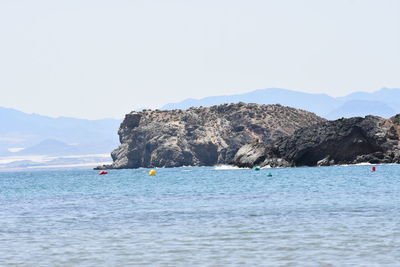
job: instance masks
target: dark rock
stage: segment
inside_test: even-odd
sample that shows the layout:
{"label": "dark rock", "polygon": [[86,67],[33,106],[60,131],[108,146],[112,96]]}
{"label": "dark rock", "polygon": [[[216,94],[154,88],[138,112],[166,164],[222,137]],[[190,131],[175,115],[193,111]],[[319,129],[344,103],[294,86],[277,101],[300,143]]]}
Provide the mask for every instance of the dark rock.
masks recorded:
{"label": "dark rock", "polygon": [[102,166],[98,166],[93,169],[95,170],[105,170],[113,168],[112,167],[112,165],[100,165]]}
{"label": "dark rock", "polygon": [[[259,161],[251,155],[257,155],[259,160],[264,155],[265,159],[261,166],[268,165],[275,162],[275,166],[282,167],[286,165],[293,166],[328,166],[336,164],[352,164],[356,163],[367,162],[375,164],[380,163],[391,163],[399,162],[399,144],[400,122],[399,115],[389,119],[385,119],[374,116],[358,117],[333,121],[327,121],[297,130],[293,135],[282,137],[278,139],[268,146],[256,145],[254,144],[243,147],[243,150],[252,151],[252,154],[247,156],[243,154],[241,148],[235,158],[234,165],[241,166],[244,164],[248,167],[259,165]],[[276,165],[277,159],[281,159],[284,164]]]}

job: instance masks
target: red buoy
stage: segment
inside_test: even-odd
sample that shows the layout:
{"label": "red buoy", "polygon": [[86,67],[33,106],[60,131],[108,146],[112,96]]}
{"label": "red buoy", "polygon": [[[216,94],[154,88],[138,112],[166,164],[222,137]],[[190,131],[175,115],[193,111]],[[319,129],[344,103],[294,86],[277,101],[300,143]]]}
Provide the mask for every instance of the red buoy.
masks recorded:
{"label": "red buoy", "polygon": [[372,172],[375,172],[376,171],[376,167],[374,165],[372,168]]}
{"label": "red buoy", "polygon": [[108,174],[108,172],[103,170],[104,171],[100,171],[99,174],[99,175],[103,175]]}

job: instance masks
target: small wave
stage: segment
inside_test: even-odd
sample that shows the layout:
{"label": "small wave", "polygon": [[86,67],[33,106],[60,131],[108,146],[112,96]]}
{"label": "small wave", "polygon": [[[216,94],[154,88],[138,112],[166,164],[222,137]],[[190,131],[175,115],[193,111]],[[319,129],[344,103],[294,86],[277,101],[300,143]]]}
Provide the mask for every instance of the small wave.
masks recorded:
{"label": "small wave", "polygon": [[[360,162],[362,163],[353,164],[356,165],[361,166],[370,165],[374,165],[368,162]],[[347,165],[345,166],[351,166],[349,165],[351,164]]]}
{"label": "small wave", "polygon": [[239,170],[248,169],[246,168],[241,168],[236,166],[228,165],[218,165],[213,168],[216,170]]}
{"label": "small wave", "polygon": [[399,165],[396,163],[375,163],[377,164],[366,162],[360,162],[362,163],[350,164],[345,164],[333,165],[336,166],[370,166],[375,165],[373,166],[388,165]]}

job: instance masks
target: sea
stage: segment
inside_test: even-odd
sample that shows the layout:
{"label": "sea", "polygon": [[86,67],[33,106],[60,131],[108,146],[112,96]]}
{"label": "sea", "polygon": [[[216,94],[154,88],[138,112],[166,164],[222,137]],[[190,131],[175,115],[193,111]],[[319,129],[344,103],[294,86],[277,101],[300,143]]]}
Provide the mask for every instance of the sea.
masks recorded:
{"label": "sea", "polygon": [[400,165],[378,165],[375,172],[371,172],[371,166],[361,166],[309,167],[253,170],[224,167],[203,167],[159,168],[155,176],[148,176],[149,169],[112,170],[106,175],[99,175],[97,170],[61,170],[0,172],[0,266],[400,266]]}

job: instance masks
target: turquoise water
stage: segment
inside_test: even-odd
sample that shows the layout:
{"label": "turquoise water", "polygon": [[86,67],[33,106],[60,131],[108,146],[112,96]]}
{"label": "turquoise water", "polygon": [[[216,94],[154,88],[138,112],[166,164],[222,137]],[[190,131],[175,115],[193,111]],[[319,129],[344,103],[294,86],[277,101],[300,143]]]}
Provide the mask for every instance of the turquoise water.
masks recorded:
{"label": "turquoise water", "polygon": [[[93,170],[20,172],[0,173],[0,266],[220,266],[224,265],[237,266],[243,265],[252,266],[348,266],[359,265],[366,266],[399,265],[400,245],[400,166],[386,165],[377,167],[377,172],[371,173],[371,166],[356,166],[274,169],[257,171],[247,170],[220,170],[213,168],[185,168],[159,169],[157,176],[147,176],[148,170],[113,170],[107,175],[100,176]],[[266,177],[271,172],[273,177]]]}

